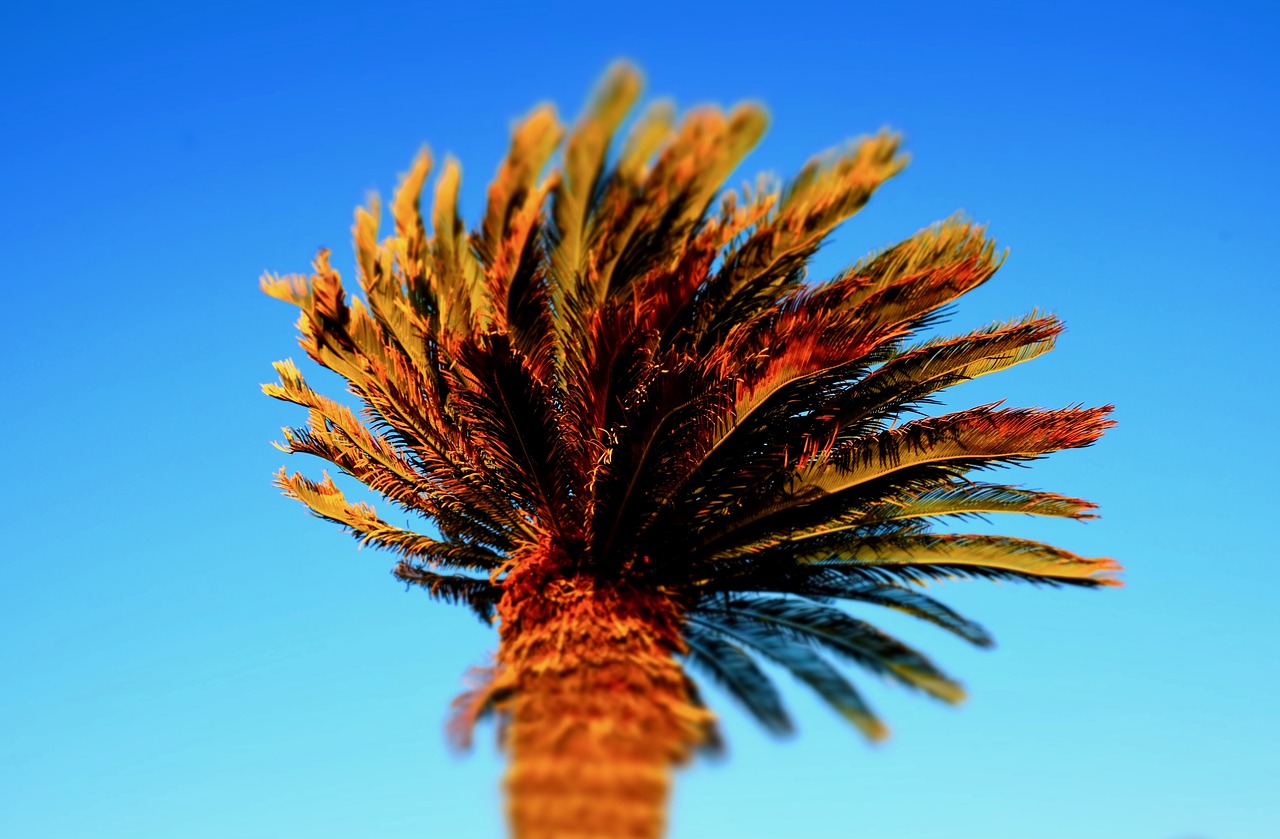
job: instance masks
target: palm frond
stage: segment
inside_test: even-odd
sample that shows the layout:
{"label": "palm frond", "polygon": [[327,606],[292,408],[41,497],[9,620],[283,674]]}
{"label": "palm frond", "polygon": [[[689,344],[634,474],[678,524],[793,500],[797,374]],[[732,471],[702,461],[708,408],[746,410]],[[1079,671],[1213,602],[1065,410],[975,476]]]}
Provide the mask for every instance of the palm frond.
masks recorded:
{"label": "palm frond", "polygon": [[738,622],[746,621],[760,625],[763,630],[808,643],[814,643],[868,670],[952,703],[965,699],[964,688],[943,673],[922,654],[864,622],[853,618],[839,609],[794,598],[760,597],[735,597],[723,602],[712,599],[699,605],[699,612]]}
{"label": "palm frond", "polygon": [[451,403],[471,443],[484,452],[488,473],[529,516],[541,518],[541,524],[561,539],[574,541],[576,535],[571,495],[557,482],[577,478],[577,471],[560,467],[563,449],[555,443],[565,431],[554,410],[554,394],[531,373],[526,359],[499,332],[480,341],[470,340],[460,343],[451,374],[456,382]]}
{"label": "palm frond", "polygon": [[727,574],[710,582],[704,589],[710,598],[721,592],[736,594],[780,593],[797,595],[823,602],[846,600],[886,607],[931,623],[948,631],[979,647],[992,647],[995,641],[982,626],[960,615],[942,603],[912,587],[867,579],[843,573],[847,569],[804,565],[779,566],[771,563],[763,563],[751,572],[735,576]]}
{"label": "palm frond", "polygon": [[894,520],[993,514],[1019,514],[1071,518],[1079,520],[1095,518],[1096,504],[1083,500],[1053,493],[1034,491],[1014,486],[977,482],[964,482],[924,492],[902,494],[884,498],[882,502],[868,507],[863,515],[865,521],[880,522]]}
{"label": "palm frond", "polygon": [[441,574],[421,565],[402,561],[396,565],[392,572],[401,581],[424,588],[432,598],[467,605],[485,624],[491,624],[496,616],[496,606],[501,595],[501,589],[486,579],[479,579],[459,574]]}
{"label": "palm frond", "polygon": [[459,336],[485,331],[492,325],[492,304],[485,281],[483,267],[473,251],[458,209],[458,198],[461,180],[461,170],[457,160],[447,158],[436,184],[432,212],[433,237],[430,242],[430,255],[438,292],[438,303],[443,327],[446,332]]}
{"label": "palm frond", "polygon": [[858,503],[846,508],[837,506],[831,516],[816,516],[804,523],[733,548],[717,551],[710,557],[714,560],[725,560],[760,553],[772,546],[852,531],[859,537],[918,529],[920,521],[946,516],[962,518],[995,514],[1021,514],[1072,518],[1080,520],[1095,518],[1096,505],[1080,499],[1004,485],[965,480],[927,483],[921,488],[907,487],[896,491],[890,488],[866,495],[874,500]]}
{"label": "palm frond", "polygon": [[[445,491],[462,499],[493,526],[528,535],[528,526],[488,472],[483,458],[458,427],[446,405],[448,389],[444,349],[438,345],[433,348],[437,363],[424,368],[414,363],[391,342],[383,340],[378,325],[358,298],[348,305],[340,275],[329,265],[327,252],[322,250],[315,263],[316,272],[307,281],[300,278],[264,278],[263,289],[302,308],[300,343],[312,359],[349,380],[353,391],[363,399],[370,424],[387,428],[387,437],[403,450],[411,450],[432,478],[443,481]],[[283,384],[267,386],[271,395],[295,401],[322,412],[335,413],[307,391],[296,369],[277,368]]]}
{"label": "palm frond", "polygon": [[[933,264],[926,270],[893,279],[855,305],[846,305],[850,298],[859,298],[870,279],[791,292],[763,321],[741,320],[712,352],[709,361],[722,381],[732,382],[730,410],[715,412],[716,402],[708,402],[675,444],[683,448],[666,459],[679,466],[667,477],[652,480],[662,505],[700,476],[725,494],[724,475],[717,474],[716,457],[728,462],[731,483],[756,482],[760,474],[785,467],[828,441],[826,430],[837,411],[814,390],[861,378],[869,366],[882,360],[881,354],[911,332],[922,318],[989,277],[997,265],[992,245],[981,238],[981,229],[962,225],[970,250],[955,261]],[[805,417],[798,425],[785,416],[787,406]],[[743,464],[749,464],[750,478],[740,473]]]}
{"label": "palm frond", "polygon": [[689,698],[689,704],[700,713],[704,720],[700,726],[701,740],[698,746],[699,751],[713,757],[722,757],[726,751],[726,745],[720,730],[717,718],[710,710],[702,696],[698,684],[685,673],[683,679],[684,686]]}
{"label": "palm frond", "polygon": [[888,737],[888,728],[874,713],[851,683],[830,664],[809,647],[760,629],[759,625],[717,616],[695,613],[688,618],[690,624],[695,624],[754,650],[787,670],[817,693],[823,700],[872,741],[879,741]]}
{"label": "palm frond", "polygon": [[785,550],[776,549],[787,561],[856,567],[875,574],[911,580],[968,576],[1087,586],[1119,586],[1113,575],[1120,567],[1113,559],[1084,557],[1040,542],[1003,536],[923,533],[875,538],[851,539],[845,544],[817,539],[796,543]]}
{"label": "palm frond", "polygon": [[472,496],[468,486],[445,473],[428,471],[415,456],[367,427],[346,407],[317,393],[309,387],[291,361],[275,364],[281,383],[262,385],[265,394],[310,408],[310,424],[308,429],[284,429],[285,444],[278,448],[291,453],[306,453],[325,459],[408,511],[434,517],[445,532],[478,541],[500,550],[509,549],[510,543],[500,526],[485,515],[483,508],[467,503]]}
{"label": "palm frond", "polygon": [[313,482],[296,473],[290,477],[283,467],[275,477],[275,482],[287,496],[302,502],[314,515],[345,527],[364,544],[387,548],[408,558],[451,568],[474,570],[491,570],[500,567],[503,557],[481,546],[457,541],[441,541],[393,526],[378,517],[374,508],[364,503],[349,504],[326,472],[321,482]]}
{"label": "palm frond", "polygon": [[921,467],[934,467],[931,481],[950,475],[952,481],[970,469],[1032,459],[1057,450],[1088,446],[1114,423],[1104,418],[1111,408],[1072,408],[1057,410],[1008,409],[995,410],[989,405],[937,417],[922,419],[838,447],[832,446],[807,451],[789,474],[783,487],[764,486],[768,494],[757,492],[758,502],[744,495],[739,502],[740,509],[724,514],[725,523],[701,543],[708,548],[754,525],[751,533],[794,526],[794,520],[772,525],[761,520],[776,520],[827,497],[846,506],[875,499],[879,494],[911,488]]}
{"label": "palm frond", "polygon": [[544,105],[535,109],[514,131],[508,152],[488,190],[488,200],[479,235],[474,238],[473,244],[490,278],[490,291],[495,301],[505,301],[509,287],[520,263],[528,240],[548,193],[562,182],[559,176],[553,176],[539,184],[538,180],[564,134],[552,108]]}
{"label": "palm frond", "polygon": [[787,734],[793,732],[793,725],[783,706],[781,698],[771,680],[741,647],[711,632],[695,623],[690,623],[684,628],[683,637],[688,647],[687,660],[696,668],[702,670],[739,702],[761,725],[774,734]]}
{"label": "palm frond", "polygon": [[[612,68],[594,95],[586,113],[570,134],[566,145],[564,174],[553,194],[552,215],[555,224],[556,240],[551,255],[551,272],[556,281],[554,287],[563,297],[554,298],[553,303],[558,309],[567,305],[566,301],[581,294],[580,286],[589,276],[585,272],[587,228],[596,208],[593,199],[604,170],[605,158],[611,139],[640,93],[641,83],[637,73],[621,63]],[[606,287],[588,292],[597,304],[602,301]]]}
{"label": "palm frond", "polygon": [[1034,358],[1050,350],[1063,327],[1057,319],[1032,315],[954,338],[934,339],[902,352],[850,387],[841,389],[823,401],[822,421],[805,433],[808,440],[825,439],[833,429],[838,430],[837,440],[857,437],[866,426],[858,424],[863,419],[877,420],[904,412],[925,398],[955,384],[1007,368]]}

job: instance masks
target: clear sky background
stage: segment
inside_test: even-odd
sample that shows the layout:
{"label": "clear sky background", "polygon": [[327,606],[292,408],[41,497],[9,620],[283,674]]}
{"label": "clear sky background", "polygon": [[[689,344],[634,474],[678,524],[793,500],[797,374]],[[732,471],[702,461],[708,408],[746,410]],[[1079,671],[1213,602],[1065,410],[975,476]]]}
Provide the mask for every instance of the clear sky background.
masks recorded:
{"label": "clear sky background", "polygon": [[955,406],[1007,397],[1012,405],[1117,404],[1118,427],[1092,449],[1062,453],[1009,478],[1100,502],[1104,518],[1088,524],[1001,519],[998,529],[1125,562],[1127,587],[1090,593],[960,581],[933,590],[997,634],[996,651],[974,651],[930,628],[875,615],[964,679],[973,698],[955,710],[862,678],[896,736],[873,749],[780,673],[801,729],[791,741],[771,741],[713,690],[732,749],[726,762],[699,762],[678,778],[672,839],[818,836],[908,839],[1264,839],[1280,835],[1280,724],[1277,719],[1280,564],[1273,549],[1277,414],[1277,228],[1280,30],[1272,3],[852,3],[440,4],[420,3],[21,4],[0,21],[0,219],[5,301],[0,423],[6,532],[0,543],[0,835],[16,839],[224,837],[500,837],[499,759],[486,728],[469,758],[447,752],[441,726],[466,668],[482,663],[497,638],[466,613],[403,590],[388,574],[394,560],[311,518],[269,484],[281,463],[317,476],[322,465],[269,447],[303,412],[259,394],[273,360],[295,356],[294,310],[257,291],[263,271],[303,271],[320,245],[349,269],[351,209],[373,188],[389,194],[421,143],[462,158],[464,211],[473,222],[515,118],[547,99],[571,119],[608,63],[625,55],[645,69],[650,91],[684,105],[758,98],[770,107],[774,126],[733,182],[763,170],[792,174],[812,154],[887,125],[904,131],[914,162],[822,251],[815,277],[961,209],[989,225],[1011,255],[996,279],[961,302],[953,331],[1045,307],[1062,315],[1070,329],[1052,355],[953,391]]}

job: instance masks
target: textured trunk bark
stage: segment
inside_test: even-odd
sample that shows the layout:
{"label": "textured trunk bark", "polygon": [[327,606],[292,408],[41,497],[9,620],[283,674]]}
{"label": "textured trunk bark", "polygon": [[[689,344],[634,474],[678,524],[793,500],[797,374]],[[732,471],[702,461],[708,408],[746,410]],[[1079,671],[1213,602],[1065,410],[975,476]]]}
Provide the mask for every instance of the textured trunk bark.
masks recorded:
{"label": "textured trunk bark", "polygon": [[531,572],[507,581],[499,611],[502,621],[498,665],[505,698],[497,703],[506,725],[503,739],[512,760],[504,782],[513,839],[655,839],[663,835],[672,768],[687,760],[692,750],[705,736],[711,715],[692,704],[681,668],[672,656],[680,647],[678,606],[660,595],[600,587],[586,577],[553,579]]}

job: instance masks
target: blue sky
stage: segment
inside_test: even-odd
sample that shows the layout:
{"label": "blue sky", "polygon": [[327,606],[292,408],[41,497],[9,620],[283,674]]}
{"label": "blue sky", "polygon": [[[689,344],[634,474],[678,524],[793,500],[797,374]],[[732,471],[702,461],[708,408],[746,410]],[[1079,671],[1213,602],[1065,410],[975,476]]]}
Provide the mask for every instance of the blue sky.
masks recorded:
{"label": "blue sky", "polygon": [[1117,404],[1118,427],[1093,449],[1063,453],[1011,478],[1101,503],[1103,519],[1088,524],[999,521],[1002,530],[1125,562],[1127,588],[1096,593],[968,582],[934,590],[997,634],[996,651],[973,651],[930,629],[876,615],[964,679],[973,698],[956,710],[862,679],[896,736],[874,750],[781,676],[802,730],[794,740],[770,741],[713,690],[733,752],[723,764],[698,763],[679,777],[671,837],[854,836],[905,839],[1249,839],[1280,834],[1275,594],[1280,578],[1267,521],[1275,462],[1277,254],[1278,14],[1263,2],[1026,4],[675,3],[506,6],[414,4],[24,5],[0,27],[0,236],[6,264],[6,364],[0,365],[6,530],[0,574],[0,835],[16,837],[499,837],[499,761],[488,730],[466,759],[446,751],[441,724],[466,668],[482,663],[496,638],[467,614],[404,591],[389,578],[390,556],[366,550],[280,496],[269,476],[287,459],[268,444],[302,413],[259,394],[275,359],[294,356],[293,311],[256,290],[263,271],[302,271],[320,245],[348,267],[351,209],[373,189],[389,192],[421,143],[462,158],[464,211],[473,220],[516,117],[549,99],[570,119],[606,65],[625,55],[645,69],[650,93],[688,104],[761,99],[773,114],[770,132],[735,181],[761,170],[791,174],[812,154],[887,125],[903,131],[914,163],[835,236],[814,266],[821,275],[960,209],[985,222],[1011,255],[994,281],[964,299],[950,325],[957,330],[1044,307],[1069,325],[1054,354],[952,392],[956,406],[1005,397],[1018,405]]}

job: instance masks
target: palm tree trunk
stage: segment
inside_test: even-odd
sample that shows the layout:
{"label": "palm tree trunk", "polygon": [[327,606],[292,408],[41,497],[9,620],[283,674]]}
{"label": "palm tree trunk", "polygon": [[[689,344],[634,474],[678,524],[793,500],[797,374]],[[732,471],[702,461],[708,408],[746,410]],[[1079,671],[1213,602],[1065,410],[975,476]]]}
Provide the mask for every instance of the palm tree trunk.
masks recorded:
{"label": "palm tree trunk", "polygon": [[513,839],[655,839],[663,835],[672,768],[688,759],[693,747],[705,737],[712,716],[692,703],[683,673],[673,654],[680,649],[678,607],[667,596],[601,587],[587,577],[559,577],[528,572],[506,580],[499,610],[502,622],[498,659],[500,683],[507,698],[497,703],[506,723],[503,739],[512,760],[504,782]]}

